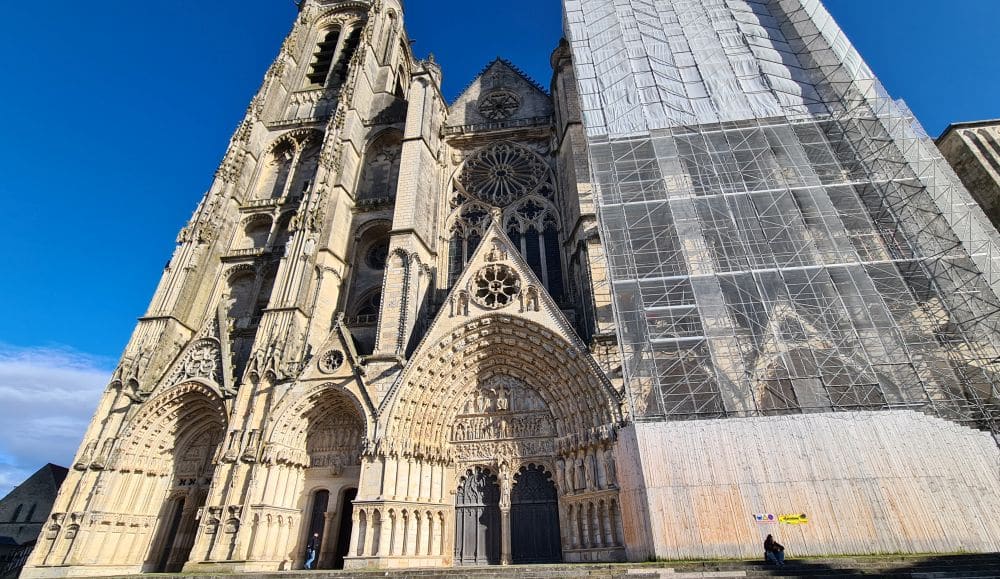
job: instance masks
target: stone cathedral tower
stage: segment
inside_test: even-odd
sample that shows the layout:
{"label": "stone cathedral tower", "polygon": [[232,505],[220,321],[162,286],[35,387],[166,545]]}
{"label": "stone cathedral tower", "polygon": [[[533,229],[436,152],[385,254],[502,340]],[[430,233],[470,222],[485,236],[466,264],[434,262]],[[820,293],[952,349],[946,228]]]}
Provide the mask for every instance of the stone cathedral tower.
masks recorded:
{"label": "stone cathedral tower", "polygon": [[554,50],[549,92],[504,60],[493,61],[451,105],[440,95],[441,68],[410,53],[400,0],[304,0],[296,23],[230,144],[215,180],[187,227],[102,399],[24,575],[28,577],[223,570],[265,571],[303,568],[311,554],[319,568],[642,560],[652,557],[756,556],[764,533],[794,533],[799,554],[1000,550],[1000,455],[997,448],[1000,242],[904,108],[889,99],[817,0],[564,0],[567,41]]}
{"label": "stone cathedral tower", "polygon": [[[624,542],[612,447],[624,416],[607,295],[599,293],[604,274],[586,168],[573,73],[565,46],[554,53],[554,97],[503,59],[492,62],[451,107],[440,94],[441,71],[432,58],[421,62],[410,51],[399,1],[308,0],[231,143],[214,183],[183,232],[146,315],[142,317],[97,411],[27,575],[96,574],[210,569],[269,570],[301,568],[315,534],[319,567],[444,565],[472,563],[624,559]],[[479,519],[495,519],[489,538],[478,532]],[[590,535],[571,538],[569,517]]]}

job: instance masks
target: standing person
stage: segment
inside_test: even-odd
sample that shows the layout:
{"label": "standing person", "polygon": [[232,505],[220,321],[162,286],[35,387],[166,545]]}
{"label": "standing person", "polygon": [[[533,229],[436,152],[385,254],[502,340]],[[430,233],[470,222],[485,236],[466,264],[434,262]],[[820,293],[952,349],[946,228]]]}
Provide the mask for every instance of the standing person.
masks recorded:
{"label": "standing person", "polygon": [[784,565],[784,546],[774,540],[772,535],[768,534],[764,542],[765,560],[774,564],[779,567]]}
{"label": "standing person", "polygon": [[318,550],[319,548],[319,533],[314,533],[310,539],[306,549],[306,560],[304,565],[304,569],[311,570],[314,568]]}

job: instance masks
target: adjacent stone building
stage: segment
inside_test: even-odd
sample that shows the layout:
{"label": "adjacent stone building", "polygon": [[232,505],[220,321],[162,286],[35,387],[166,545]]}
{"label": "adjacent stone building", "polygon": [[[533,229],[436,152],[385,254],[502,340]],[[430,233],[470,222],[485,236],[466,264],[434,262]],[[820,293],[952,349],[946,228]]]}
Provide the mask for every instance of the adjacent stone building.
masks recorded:
{"label": "adjacent stone building", "polygon": [[975,200],[982,208],[995,227],[1000,227],[1000,120],[981,121],[951,124],[937,139],[937,146]]}
{"label": "adjacent stone building", "polygon": [[298,569],[314,558],[318,567],[398,567],[757,556],[764,534],[790,535],[797,554],[1000,550],[997,426],[997,236],[925,137],[888,97],[816,0],[565,0],[566,39],[552,54],[548,91],[504,60],[492,61],[452,104],[441,95],[438,63],[412,55],[399,1],[308,0],[231,143],[211,188],[178,238],[177,248],[100,404],[25,575],[35,577],[143,572]]}
{"label": "adjacent stone building", "polygon": [[67,474],[67,468],[48,463],[15,488],[0,500],[0,536],[9,538],[19,545],[33,541],[37,538],[50,512],[60,487]]}
{"label": "adjacent stone building", "polygon": [[49,516],[61,485],[67,474],[67,468],[48,463],[16,487],[0,500],[0,576],[16,576],[17,572],[24,563]]}

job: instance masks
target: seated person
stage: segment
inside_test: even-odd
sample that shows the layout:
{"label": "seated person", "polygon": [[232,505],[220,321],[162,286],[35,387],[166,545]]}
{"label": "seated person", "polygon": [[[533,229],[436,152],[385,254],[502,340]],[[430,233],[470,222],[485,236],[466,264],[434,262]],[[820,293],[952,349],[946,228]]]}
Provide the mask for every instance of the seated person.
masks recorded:
{"label": "seated person", "polygon": [[765,558],[766,561],[774,564],[779,567],[784,565],[784,546],[774,540],[772,535],[768,534],[764,542]]}

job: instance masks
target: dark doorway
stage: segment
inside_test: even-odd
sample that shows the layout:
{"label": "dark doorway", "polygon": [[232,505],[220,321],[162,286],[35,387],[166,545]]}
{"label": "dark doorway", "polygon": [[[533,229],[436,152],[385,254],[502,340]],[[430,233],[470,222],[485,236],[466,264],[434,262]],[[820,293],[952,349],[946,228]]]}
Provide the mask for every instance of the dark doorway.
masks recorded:
{"label": "dark doorway", "polygon": [[530,464],[521,468],[514,478],[514,485],[511,492],[511,556],[513,564],[546,563],[556,563],[561,561],[562,556],[560,538],[557,491],[549,473],[541,466]]}
{"label": "dark doorway", "polygon": [[456,495],[456,531],[454,562],[458,565],[491,565],[500,563],[501,524],[500,520],[499,499],[500,494],[496,476],[488,469],[480,467],[468,470],[460,480]]}
{"label": "dark doorway", "polygon": [[345,557],[349,554],[350,544],[352,533],[353,519],[352,515],[353,503],[357,495],[357,489],[348,489],[343,493],[339,511],[340,517],[337,539],[336,549],[332,565],[332,569],[343,569]]}
{"label": "dark doorway", "polygon": [[158,538],[155,544],[163,545],[157,558],[152,550],[150,560],[155,562],[154,572],[162,572],[173,573],[180,572],[188,561],[189,556],[194,544],[198,528],[197,511],[205,505],[206,495],[203,491],[195,491],[183,496],[179,496],[166,502],[163,507],[163,514],[164,525],[158,532]]}
{"label": "dark doorway", "polygon": [[166,536],[166,542],[160,559],[156,568],[156,572],[175,572],[181,570],[178,568],[172,568],[171,559],[183,515],[183,510],[185,499],[181,497],[170,502],[173,511],[170,517],[170,522]]}
{"label": "dark doorway", "polygon": [[326,519],[326,514],[329,502],[329,491],[324,489],[314,493],[306,543],[306,550],[304,564],[306,568],[314,569],[319,568],[319,559],[322,548],[324,536],[324,530]]}

